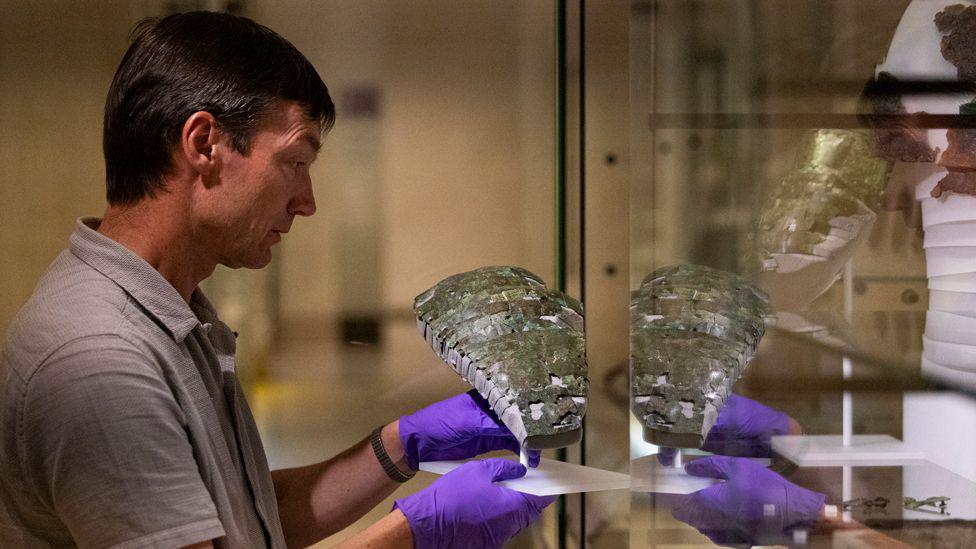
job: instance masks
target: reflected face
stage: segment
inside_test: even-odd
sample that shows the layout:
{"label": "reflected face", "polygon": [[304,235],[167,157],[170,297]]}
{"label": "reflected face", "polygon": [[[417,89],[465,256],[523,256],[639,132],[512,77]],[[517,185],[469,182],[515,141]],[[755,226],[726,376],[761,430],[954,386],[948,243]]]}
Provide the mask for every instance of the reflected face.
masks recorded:
{"label": "reflected face", "polygon": [[881,198],[881,208],[887,211],[901,211],[905,222],[910,227],[921,227],[921,209],[915,198],[915,188],[922,180],[917,172],[920,165],[931,166],[935,161],[938,151],[930,146],[927,133],[918,122],[916,115],[922,113],[907,113],[897,79],[885,71],[867,83],[861,99],[864,112],[873,116],[882,116],[888,119],[884,125],[869,122],[873,155],[886,161],[892,167],[887,185]]}
{"label": "reflected face", "polygon": [[[904,12],[879,73],[866,85],[862,98],[869,113],[894,117],[890,127],[872,130],[881,157],[895,164],[891,181],[883,199],[884,209],[901,211],[908,226],[921,227],[920,204],[916,198],[915,187],[935,172],[923,168],[906,168],[898,163],[936,163],[952,173],[962,154],[952,154],[953,129],[945,134],[919,123],[923,114],[958,114],[957,107],[972,99],[968,86],[951,91],[936,84],[972,82],[976,77],[976,68],[972,54],[975,45],[973,29],[976,22],[976,7],[965,3],[943,0],[938,2],[914,2]],[[935,198],[942,192],[937,189],[952,181],[958,193],[961,177],[939,180],[932,192]],[[968,158],[962,158],[964,163],[972,163],[972,149]]]}
{"label": "reflected face", "polygon": [[218,166],[216,181],[209,182],[202,208],[201,235],[206,235],[209,250],[215,255],[218,263],[233,268],[262,268],[271,261],[271,249],[290,229],[296,215],[311,216],[316,210],[309,169],[320,148],[320,126],[318,121],[308,120],[297,103],[281,102],[252,134],[247,155],[234,150],[227,135],[214,148]]}

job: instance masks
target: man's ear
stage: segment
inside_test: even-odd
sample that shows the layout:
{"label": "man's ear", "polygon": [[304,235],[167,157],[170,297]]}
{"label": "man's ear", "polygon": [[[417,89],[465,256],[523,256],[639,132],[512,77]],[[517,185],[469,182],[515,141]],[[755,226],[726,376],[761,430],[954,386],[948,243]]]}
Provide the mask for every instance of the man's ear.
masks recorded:
{"label": "man's ear", "polygon": [[184,123],[181,135],[181,146],[184,158],[192,170],[201,175],[205,183],[209,184],[216,175],[216,170],[218,163],[215,153],[215,146],[218,141],[220,133],[217,127],[215,119],[209,112],[199,111],[192,114]]}

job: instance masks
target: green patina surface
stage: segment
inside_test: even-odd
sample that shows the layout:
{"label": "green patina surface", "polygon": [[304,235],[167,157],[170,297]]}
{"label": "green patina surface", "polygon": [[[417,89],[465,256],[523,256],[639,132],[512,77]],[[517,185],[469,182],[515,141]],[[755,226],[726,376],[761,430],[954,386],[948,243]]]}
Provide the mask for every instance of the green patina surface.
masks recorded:
{"label": "green patina surface", "polygon": [[766,295],[739,275],[696,265],[679,265],[659,269],[647,276],[631,299],[631,352],[632,410],[646,428],[666,432],[705,436],[754,353],[764,332],[764,318],[770,311]]}
{"label": "green patina surface", "polygon": [[582,306],[578,301],[560,292],[548,289],[538,276],[517,267],[500,266],[483,268],[449,277],[415,298],[414,308],[420,329],[434,350],[463,377],[478,389],[501,419],[520,440],[563,434],[581,429],[588,388]]}
{"label": "green patina surface", "polygon": [[763,208],[754,234],[759,255],[765,257],[772,253],[790,253],[813,254],[814,247],[824,241],[831,229],[830,220],[840,217],[847,217],[857,214],[861,205],[870,210],[876,208],[887,181],[888,163],[872,154],[869,134],[862,130],[821,129],[809,132],[804,136],[793,168],[773,191]]}

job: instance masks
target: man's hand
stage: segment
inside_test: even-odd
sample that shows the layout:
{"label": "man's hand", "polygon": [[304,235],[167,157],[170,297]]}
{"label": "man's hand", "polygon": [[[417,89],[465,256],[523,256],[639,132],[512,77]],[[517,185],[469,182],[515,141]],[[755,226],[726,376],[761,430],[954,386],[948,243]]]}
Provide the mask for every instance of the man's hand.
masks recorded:
{"label": "man's hand", "polygon": [[537,519],[545,507],[555,501],[555,496],[543,497],[526,494],[495,485],[494,482],[522,477],[526,472],[526,468],[517,462],[501,459],[489,459],[467,463],[440,478],[424,490],[397,501],[394,507],[405,515],[412,531],[415,549],[438,548],[467,548],[478,549],[499,548],[509,539]]}
{"label": "man's hand", "polygon": [[722,456],[715,456],[691,461],[684,468],[693,476],[718,478],[726,481],[691,494],[685,501],[673,508],[672,513],[675,518],[691,525],[717,544],[788,544],[790,530],[810,527],[819,519],[826,499],[825,495],[811,491],[791,483],[776,473],[748,459]]}
{"label": "man's hand", "polygon": [[[497,417],[486,402],[474,389],[424,408],[399,420],[399,438],[403,447],[406,462],[411,469],[417,470],[421,461],[455,460],[471,458],[484,453],[497,450],[509,450],[519,455],[520,449],[519,442]],[[529,451],[530,467],[538,466],[540,451]]]}
{"label": "man's hand", "polygon": [[[738,395],[732,394],[706,438],[701,449],[715,454],[742,457],[771,457],[771,436],[791,434],[800,434],[802,430],[798,423],[786,414],[772,409],[750,399]],[[671,448],[661,448],[658,458],[662,465],[672,465],[676,450]]]}
{"label": "man's hand", "polygon": [[[289,545],[302,546],[310,545],[344,528],[365,514],[399,486],[387,476],[377,459],[367,439],[327,461],[303,467],[272,471],[283,530]],[[403,471],[408,467],[416,471],[421,461],[465,459],[490,451],[504,449],[519,453],[519,444],[507,428],[499,422],[483,399],[473,391],[432,405],[384,426],[381,432],[382,443],[395,465]],[[367,530],[355,542],[361,546],[385,540],[403,541],[395,522],[387,521]],[[538,464],[540,454],[535,451],[532,461]]]}

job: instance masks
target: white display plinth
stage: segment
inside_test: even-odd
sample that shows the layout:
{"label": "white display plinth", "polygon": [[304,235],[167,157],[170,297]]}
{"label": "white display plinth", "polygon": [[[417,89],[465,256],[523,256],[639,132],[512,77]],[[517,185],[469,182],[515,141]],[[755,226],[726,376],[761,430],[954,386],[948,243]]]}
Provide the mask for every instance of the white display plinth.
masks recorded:
{"label": "white display plinth", "polygon": [[893,466],[924,463],[926,459],[923,453],[888,435],[852,435],[850,444],[845,446],[841,435],[791,435],[772,437],[772,450],[800,467],[845,466]]}

